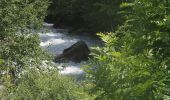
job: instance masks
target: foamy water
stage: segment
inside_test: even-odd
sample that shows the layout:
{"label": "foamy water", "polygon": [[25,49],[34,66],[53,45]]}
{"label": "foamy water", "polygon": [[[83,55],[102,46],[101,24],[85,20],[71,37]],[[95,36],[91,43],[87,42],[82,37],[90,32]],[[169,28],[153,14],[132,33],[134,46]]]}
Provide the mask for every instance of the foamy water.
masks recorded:
{"label": "foamy water", "polygon": [[[43,30],[49,29],[47,30],[49,31],[42,31],[42,33],[39,33],[41,39],[41,43],[40,45],[43,49],[47,50],[54,55],[56,55],[61,54],[63,50],[69,47],[78,41],[81,40],[85,41],[89,47],[99,45],[99,41],[92,39],[88,38],[90,37],[80,36],[70,36],[68,32],[68,30],[62,29],[55,29],[51,26],[54,24],[49,24],[45,23],[44,26]],[[79,67],[82,66],[84,63],[85,65],[85,62],[77,63],[71,62],[67,62],[69,63],[56,63],[59,69],[59,71],[61,74],[68,75],[74,75],[78,76],[84,74],[84,71]]]}

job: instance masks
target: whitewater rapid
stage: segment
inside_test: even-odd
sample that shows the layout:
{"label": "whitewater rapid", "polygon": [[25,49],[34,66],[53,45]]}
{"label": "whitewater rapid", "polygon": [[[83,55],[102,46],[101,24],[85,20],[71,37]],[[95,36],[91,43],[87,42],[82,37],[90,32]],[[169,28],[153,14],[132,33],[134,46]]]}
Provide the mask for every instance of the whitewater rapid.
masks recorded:
{"label": "whitewater rapid", "polygon": [[[49,24],[45,23],[44,22],[43,29],[39,34],[41,40],[41,44],[40,45],[43,49],[48,51],[50,53],[54,55],[58,55],[62,53],[63,50],[69,47],[78,41],[81,40],[85,41],[88,46],[90,47],[94,47],[100,45],[100,41],[86,36],[77,36],[79,35],[74,36],[69,34],[67,29],[57,29],[53,28],[53,24]],[[85,64],[87,62],[76,63],[69,61],[71,62],[63,63],[56,63],[57,66],[59,70],[60,74],[67,75],[71,75],[81,77],[86,73],[81,69],[81,66]]]}

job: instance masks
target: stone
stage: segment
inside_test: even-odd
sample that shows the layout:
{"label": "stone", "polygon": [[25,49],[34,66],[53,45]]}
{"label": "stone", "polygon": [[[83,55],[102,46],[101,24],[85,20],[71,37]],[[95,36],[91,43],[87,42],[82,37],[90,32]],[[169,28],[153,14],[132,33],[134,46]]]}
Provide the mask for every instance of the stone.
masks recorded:
{"label": "stone", "polygon": [[88,59],[90,52],[90,51],[87,45],[84,41],[78,41],[78,42],[74,44],[68,48],[64,49],[62,54],[59,55],[55,57],[54,62],[61,62],[68,61],[79,62],[83,61],[88,60]]}

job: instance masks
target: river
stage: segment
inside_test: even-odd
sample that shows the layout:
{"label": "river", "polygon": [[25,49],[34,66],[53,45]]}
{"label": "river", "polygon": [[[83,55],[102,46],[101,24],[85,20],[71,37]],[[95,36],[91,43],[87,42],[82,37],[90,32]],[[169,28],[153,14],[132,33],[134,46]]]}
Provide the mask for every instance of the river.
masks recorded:
{"label": "river", "polygon": [[[54,55],[58,55],[62,53],[63,50],[69,47],[75,43],[80,40],[83,40],[88,46],[89,47],[93,47],[100,46],[101,42],[102,41],[96,40],[98,39],[91,38],[87,36],[77,35],[70,35],[67,29],[59,29],[53,28],[53,24],[49,24],[45,23],[43,25],[43,30],[39,33],[41,41],[41,42],[40,46],[45,50],[46,50],[50,53]],[[85,60],[79,63],[75,63],[70,61],[71,62],[63,63],[56,63],[57,66],[59,70],[59,73],[63,75],[76,76],[76,78],[80,79],[85,76],[84,75],[85,73],[81,68],[82,65],[86,64]],[[64,69],[63,67],[64,65]]]}

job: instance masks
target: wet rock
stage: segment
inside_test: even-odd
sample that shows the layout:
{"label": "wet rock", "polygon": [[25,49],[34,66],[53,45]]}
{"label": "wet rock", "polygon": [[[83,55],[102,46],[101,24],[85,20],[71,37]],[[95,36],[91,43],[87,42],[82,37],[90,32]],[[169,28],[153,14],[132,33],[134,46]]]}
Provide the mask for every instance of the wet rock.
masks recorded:
{"label": "wet rock", "polygon": [[88,60],[88,59],[90,52],[90,51],[87,45],[84,41],[78,41],[78,42],[72,45],[71,47],[64,49],[63,53],[55,57],[54,62],[62,62],[67,61],[80,62],[84,60]]}

